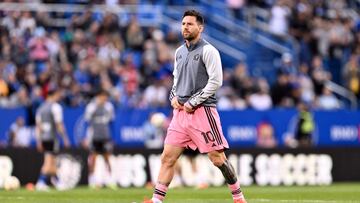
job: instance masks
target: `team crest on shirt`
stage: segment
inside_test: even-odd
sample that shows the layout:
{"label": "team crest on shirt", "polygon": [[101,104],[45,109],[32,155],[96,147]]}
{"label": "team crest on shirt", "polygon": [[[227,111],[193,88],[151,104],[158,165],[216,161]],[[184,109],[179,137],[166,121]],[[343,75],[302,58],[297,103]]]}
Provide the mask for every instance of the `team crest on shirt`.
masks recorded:
{"label": "team crest on shirt", "polygon": [[193,59],[197,61],[199,60],[200,56],[199,54],[196,54]]}
{"label": "team crest on shirt", "polygon": [[178,55],[180,56],[177,56],[176,60],[178,60],[182,59],[182,55]]}

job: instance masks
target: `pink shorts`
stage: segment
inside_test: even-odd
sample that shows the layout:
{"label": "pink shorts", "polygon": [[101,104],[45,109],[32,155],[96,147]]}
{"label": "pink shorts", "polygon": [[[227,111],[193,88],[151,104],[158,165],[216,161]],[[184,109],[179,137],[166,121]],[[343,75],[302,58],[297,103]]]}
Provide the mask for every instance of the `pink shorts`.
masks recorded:
{"label": "pink shorts", "polygon": [[221,150],[225,148],[229,148],[227,141],[224,136],[222,130],[219,116],[217,111],[215,107],[202,107],[197,108],[194,113],[188,113],[183,110],[173,109],[173,117],[167,132],[167,135],[165,139],[165,144],[167,144],[186,148],[190,148],[194,150],[198,148],[201,153],[207,153],[212,151]]}

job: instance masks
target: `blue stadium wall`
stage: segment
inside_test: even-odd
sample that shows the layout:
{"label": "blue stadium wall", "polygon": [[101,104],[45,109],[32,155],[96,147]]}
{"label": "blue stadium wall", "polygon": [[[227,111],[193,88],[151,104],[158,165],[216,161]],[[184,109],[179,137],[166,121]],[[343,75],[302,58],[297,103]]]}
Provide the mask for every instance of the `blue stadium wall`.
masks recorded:
{"label": "blue stadium wall", "polygon": [[[240,111],[219,111],[221,119],[223,131],[229,143],[232,148],[243,147],[255,147],[258,134],[258,129],[261,124],[266,123],[272,126],[274,130],[274,135],[278,145],[283,148],[285,137],[294,133],[298,116],[298,112],[294,109],[275,109],[277,110],[261,111],[248,110]],[[314,145],[320,147],[350,147],[360,147],[360,111],[354,111],[340,110],[338,111],[314,111],[313,114],[315,125],[313,136]],[[143,132],[143,125],[148,118],[149,114],[153,112],[160,111],[167,115],[171,114],[170,109],[116,109],[116,119],[113,125],[113,139],[115,144],[121,148],[140,148],[144,147],[144,142],[146,138]],[[84,108],[64,108],[64,119],[66,128],[73,146],[78,146],[85,136],[86,130],[86,124],[83,118]],[[13,123],[17,117],[21,116],[25,118],[29,116],[25,109],[20,108],[18,109],[0,109],[0,143],[5,144],[8,139],[8,133],[11,123]]]}
{"label": "blue stadium wall", "polygon": [[[334,182],[351,181],[360,181],[360,138],[359,133],[360,113],[356,111],[314,111],[315,128],[313,139],[316,147],[291,149],[284,147],[284,139],[286,135],[293,133],[299,113],[293,109],[276,109],[278,110],[260,111],[247,110],[243,111],[219,111],[221,117],[224,133],[228,140],[231,148],[227,153],[230,160],[234,165],[244,185],[256,184],[261,185],[327,185]],[[172,114],[170,109],[117,109],[117,116],[113,126],[114,130],[113,138],[116,145],[112,163],[114,167],[114,176],[120,187],[144,187],[149,181],[155,182],[160,161],[161,149],[145,149],[144,144],[145,138],[142,127],[151,112],[160,111],[168,115]],[[65,165],[58,171],[65,173],[61,175],[65,180],[73,180],[73,184],[87,184],[87,161],[88,151],[78,146],[85,134],[86,125],[83,119],[84,108],[68,108],[64,109],[65,124],[73,146],[71,149],[61,151],[59,160]],[[35,148],[13,148],[2,145],[0,149],[0,167],[9,169],[9,173],[19,178],[22,184],[37,181],[43,157]],[[16,118],[20,116],[27,117],[28,110],[21,109],[0,109],[0,139],[4,144],[7,139],[7,131]],[[274,128],[274,135],[278,143],[278,147],[271,149],[265,149],[256,147],[257,134],[259,126],[266,122]],[[223,185],[224,181],[220,173],[207,159],[204,163],[204,157],[196,155],[197,162],[208,179],[210,185]],[[192,186],[194,178],[187,156],[183,156],[179,166],[187,173],[181,174],[186,185]],[[103,176],[103,171],[100,170],[99,176]],[[101,165],[101,160],[96,163]]]}

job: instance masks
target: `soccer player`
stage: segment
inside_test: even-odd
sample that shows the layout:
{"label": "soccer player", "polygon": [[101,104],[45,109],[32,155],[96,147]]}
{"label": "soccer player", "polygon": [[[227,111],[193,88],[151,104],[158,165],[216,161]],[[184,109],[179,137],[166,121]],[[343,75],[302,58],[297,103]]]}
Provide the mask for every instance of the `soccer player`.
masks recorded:
{"label": "soccer player", "polygon": [[183,13],[181,32],[186,42],[175,51],[174,76],[173,86],[170,96],[171,104],[174,109],[172,120],[168,129],[161,158],[161,165],[158,178],[153,195],[152,199],[144,201],[144,203],[162,203],[174,174],[175,163],[183,152],[185,148],[198,149],[202,153],[206,153],[214,165],[220,169],[230,190],[235,203],[246,203],[243,193],[240,189],[240,185],[233,167],[227,159],[224,150],[229,147],[227,141],[222,132],[219,115],[216,109],[216,100],[215,93],[222,84],[222,67],[219,51],[206,41],[200,37],[204,29],[204,20],[201,14],[194,10],[188,10]]}
{"label": "soccer player", "polygon": [[[94,172],[96,160],[97,155],[100,155],[104,158],[107,169],[111,175],[111,168],[109,160],[111,153],[111,123],[114,119],[114,108],[112,104],[108,101],[109,97],[108,92],[104,90],[100,90],[96,93],[96,97],[87,105],[85,112],[85,119],[89,125],[88,132],[87,136],[90,147],[90,154],[88,159],[89,179],[89,187],[95,187],[100,186],[95,182]],[[115,188],[116,184],[108,180],[108,186]]]}
{"label": "soccer player", "polygon": [[69,140],[63,122],[63,110],[61,106],[58,102],[61,97],[61,93],[60,90],[50,89],[47,96],[46,100],[38,109],[36,115],[36,127],[37,147],[40,152],[44,152],[44,161],[42,166],[40,175],[36,185],[36,190],[48,190],[51,179],[54,178],[56,179],[56,155],[59,150],[59,143],[58,134],[60,135],[66,148],[70,146]]}

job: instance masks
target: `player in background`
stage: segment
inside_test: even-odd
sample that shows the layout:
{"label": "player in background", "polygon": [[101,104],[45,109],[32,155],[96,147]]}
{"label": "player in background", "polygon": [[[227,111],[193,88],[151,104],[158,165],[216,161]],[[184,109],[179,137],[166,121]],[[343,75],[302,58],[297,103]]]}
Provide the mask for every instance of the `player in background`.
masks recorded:
{"label": "player in background", "polygon": [[[111,125],[115,117],[113,105],[109,101],[109,96],[107,91],[103,90],[99,90],[96,94],[95,98],[86,106],[85,115],[85,119],[89,126],[87,132],[87,141],[90,148],[90,154],[88,158],[89,179],[88,179],[90,187],[96,187],[100,186],[95,179],[94,172],[96,164],[96,159],[98,155],[101,155],[104,159],[109,174],[111,174],[111,166],[109,160],[110,155],[112,150],[111,135],[112,130]],[[116,185],[110,177],[107,181],[107,185],[112,188],[116,188]]]}
{"label": "player in background", "polygon": [[204,20],[201,14],[194,10],[184,11],[181,30],[185,43],[176,50],[173,75],[174,75],[173,87],[170,96],[171,104],[173,108],[173,117],[167,132],[164,148],[161,157],[161,164],[157,183],[151,200],[145,200],[144,203],[162,203],[164,199],[170,183],[174,175],[175,165],[177,160],[183,152],[185,148],[198,149],[202,153],[206,153],[214,165],[220,169],[230,190],[235,203],[246,203],[243,193],[233,167],[227,159],[224,150],[229,147],[227,141],[223,135],[219,116],[216,107],[216,98],[215,94],[222,84],[222,67],[219,51],[200,36],[204,29]]}
{"label": "player in background", "polygon": [[67,148],[70,146],[69,140],[63,122],[63,110],[61,106],[58,102],[61,97],[61,91],[53,88],[49,90],[48,95],[45,102],[41,104],[36,113],[36,133],[37,147],[40,152],[44,152],[44,159],[40,175],[36,184],[36,190],[48,190],[51,179],[56,180],[56,174],[57,170],[56,163],[56,156],[59,151],[60,147],[58,136],[59,134],[63,141],[64,146]]}

